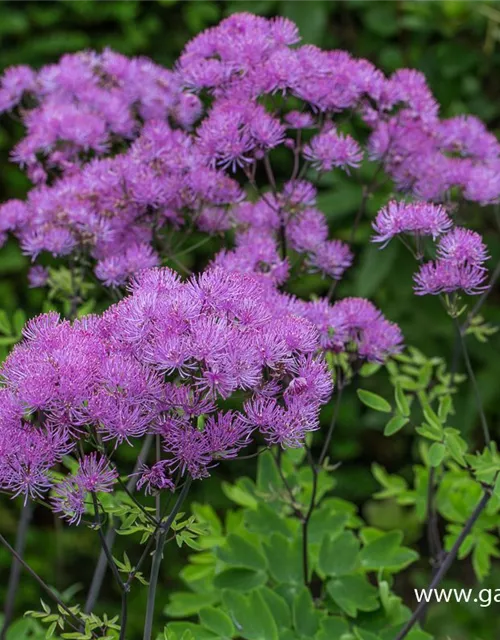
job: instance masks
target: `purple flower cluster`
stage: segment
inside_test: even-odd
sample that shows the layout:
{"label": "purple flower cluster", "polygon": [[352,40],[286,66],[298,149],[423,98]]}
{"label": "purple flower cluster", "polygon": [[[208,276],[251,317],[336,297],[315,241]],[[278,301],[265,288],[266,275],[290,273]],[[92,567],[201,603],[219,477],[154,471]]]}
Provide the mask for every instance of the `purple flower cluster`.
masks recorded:
{"label": "purple flower cluster", "polygon": [[454,225],[443,206],[422,202],[409,203],[392,201],[380,210],[372,226],[376,233],[372,242],[382,243],[383,249],[393,237],[402,234],[406,234],[414,236],[430,236],[435,239]]}
{"label": "purple flower cluster", "polygon": [[43,250],[59,256],[85,251],[96,260],[96,274],[106,285],[121,285],[135,272],[159,264],[159,258],[152,242],[166,225],[178,227],[188,220],[195,220],[202,229],[214,232],[224,228],[228,207],[242,198],[241,189],[233,179],[206,165],[193,147],[193,142],[186,132],[172,129],[167,123],[150,123],[145,125],[140,136],[125,153],[110,159],[95,159],[78,172],[60,179],[51,186],[41,185],[30,191],[26,202],[13,200],[0,207],[1,231],[15,231],[26,254],[36,258]]}
{"label": "purple flower cluster", "polygon": [[414,70],[402,69],[393,74],[385,83],[377,107],[371,105],[365,112],[365,119],[373,129],[368,145],[368,152],[371,158],[380,161],[399,189],[424,199],[440,200],[453,188],[459,189],[463,198],[485,204],[498,201],[500,194],[500,182],[496,176],[500,160],[500,144],[478,119],[472,116],[459,116],[446,120],[439,120],[438,106],[422,74]]}
{"label": "purple flower cluster", "polygon": [[312,183],[302,180],[286,182],[281,193],[267,193],[255,203],[244,201],[231,210],[232,225],[237,229],[236,238],[236,248],[232,251],[224,251],[215,257],[215,264],[232,271],[265,273],[276,283],[281,284],[287,279],[289,268],[288,261],[280,256],[278,241],[281,229],[283,230],[286,245],[298,253],[304,255],[306,264],[314,271],[318,271],[335,279],[340,279],[347,268],[351,266],[353,257],[349,247],[344,243],[337,240],[328,241],[328,227],[323,213],[316,208],[316,189]]}
{"label": "purple flower cluster", "polygon": [[[289,270],[285,247],[302,255],[303,264],[332,278],[340,278],[353,259],[348,248],[337,240],[329,240],[325,216],[315,207],[315,190],[309,179],[324,171],[355,171],[366,157],[380,163],[400,191],[437,203],[454,188],[462,197],[482,203],[496,202],[500,196],[500,145],[474,116],[439,119],[438,106],[422,74],[405,68],[387,77],[370,63],[341,51],[324,51],[312,45],[301,45],[297,27],[285,18],[268,19],[240,12],[191,39],[171,72],[143,58],[130,59],[112,52],[71,54],[37,72],[25,67],[8,68],[0,82],[0,110],[17,109],[28,131],[12,155],[38,184],[24,202],[10,201],[0,209],[0,241],[13,231],[26,253],[34,258],[44,250],[57,256],[86,255],[97,261],[96,274],[106,285],[121,285],[138,270],[158,264],[169,255],[162,242],[164,231],[184,225],[212,235],[235,229],[236,248],[217,257],[215,263],[269,272],[276,282],[284,282]],[[377,221],[377,241],[385,242],[398,232],[437,236],[451,225],[444,209],[421,202],[409,217],[404,205],[391,203]],[[338,116],[345,111],[358,114],[371,130],[366,145],[356,140]],[[277,147],[290,155],[293,168],[289,181],[279,184],[273,173],[272,158]],[[267,185],[260,185],[260,175],[267,175]]]}
{"label": "purple flower cluster", "polygon": [[[15,347],[1,370],[3,386],[0,392],[0,489],[35,498],[55,486],[54,509],[76,523],[84,511],[89,492],[110,491],[117,475],[104,456],[92,454],[81,458],[77,472],[58,484],[52,472],[65,454],[76,453],[89,437],[113,447],[153,432],[161,437],[163,455],[151,468],[145,469],[140,484],[150,491],[172,487],[172,476],[177,473],[203,478],[219,460],[235,457],[257,431],[266,442],[299,447],[306,433],[317,428],[320,407],[329,399],[332,388],[331,375],[321,354],[319,332],[313,321],[306,319],[306,304],[279,292],[270,281],[249,274],[231,273],[215,268],[183,282],[169,269],[149,269],[133,280],[131,294],[100,316],[89,316],[71,323],[53,313],[39,317],[26,324],[23,342]],[[232,411],[224,408],[231,397]]]}
{"label": "purple flower cluster", "polygon": [[415,291],[418,295],[448,293],[461,290],[470,295],[480,294],[487,290],[488,286],[485,282],[487,278],[487,270],[483,265],[489,256],[480,234],[464,228],[456,227],[454,229],[439,239],[437,246],[437,259],[423,264],[415,275]]}
{"label": "purple flower cluster", "polygon": [[419,239],[425,236],[431,236],[434,241],[438,240],[436,248],[436,260],[422,264],[414,277],[415,283],[415,291],[417,295],[449,293],[460,290],[470,295],[480,294],[487,289],[485,283],[488,274],[484,264],[488,259],[488,251],[480,235],[473,231],[455,225],[443,206],[422,202],[409,203],[392,201],[380,210],[373,224],[376,234],[371,240],[385,247],[394,236],[407,235],[415,237],[418,258],[422,258],[422,247]]}
{"label": "purple flower cluster", "polygon": [[376,307],[366,299],[358,298],[346,298],[331,305],[325,300],[319,300],[308,303],[299,303],[303,316],[312,322],[318,329],[320,336],[320,343],[322,348],[337,353],[346,352],[358,359],[381,363],[391,356],[400,352],[403,345],[403,337],[401,331],[397,325],[388,321]]}
{"label": "purple flower cluster", "polygon": [[155,64],[146,58],[128,58],[106,49],[101,55],[91,51],[66,55],[58,63],[42,67],[37,73],[26,66],[11,67],[2,75],[0,89],[0,112],[17,109],[26,127],[26,137],[14,148],[13,159],[28,170],[28,174],[35,183],[46,181],[50,172],[73,173],[89,158],[106,155],[123,140],[135,139],[140,130],[140,123],[153,120],[164,121],[169,118],[180,126],[189,128],[201,114],[202,105],[196,96],[182,92],[176,74]]}
{"label": "purple flower cluster", "polygon": [[89,500],[89,493],[110,493],[118,477],[118,473],[115,468],[112,468],[107,458],[94,453],[82,457],[79,462],[77,471],[67,477],[56,485],[54,489],[53,506],[54,512],[62,514],[71,524],[79,523]]}

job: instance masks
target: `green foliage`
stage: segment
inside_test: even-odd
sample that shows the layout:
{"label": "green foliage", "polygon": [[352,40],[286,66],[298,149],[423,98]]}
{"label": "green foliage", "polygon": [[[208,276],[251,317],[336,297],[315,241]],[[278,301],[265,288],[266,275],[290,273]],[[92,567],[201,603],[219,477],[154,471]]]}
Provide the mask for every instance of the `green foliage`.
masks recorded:
{"label": "green foliage", "polygon": [[[411,348],[407,353],[397,357],[397,362],[388,366],[395,389],[398,408],[407,412],[409,418],[419,418],[420,426],[415,426],[415,431],[422,439],[419,446],[423,464],[414,466],[414,489],[410,488],[405,478],[389,474],[379,465],[373,465],[372,471],[382,490],[375,494],[375,498],[381,500],[394,500],[401,506],[414,508],[417,517],[424,523],[428,518],[428,489],[431,467],[437,475],[436,484],[435,509],[447,523],[446,548],[450,550],[477,504],[484,490],[490,491],[493,495],[486,511],[482,513],[460,547],[458,558],[463,559],[471,555],[473,568],[478,580],[483,580],[490,574],[492,558],[500,557],[499,540],[493,533],[497,530],[500,505],[500,457],[495,442],[485,447],[483,451],[474,454],[468,453],[468,446],[458,430],[447,425],[448,419],[454,416],[454,396],[457,391],[455,385],[461,378],[447,373],[443,361],[438,358],[427,359],[422,353]],[[406,394],[401,393],[405,385],[408,390]]]}
{"label": "green foliage", "polygon": [[[394,633],[409,616],[409,611],[390,590],[391,577],[417,560],[418,554],[402,545],[403,532],[386,533],[366,525],[357,515],[355,506],[334,498],[329,490],[323,493],[310,524],[307,553],[311,566],[307,585],[304,576],[302,513],[306,512],[312,486],[307,467],[294,459],[295,453],[284,453],[281,458],[281,475],[271,452],[264,451],[259,458],[256,484],[246,478],[239,481],[237,492],[234,485],[226,485],[226,493],[234,498],[235,509],[227,513],[225,523],[221,522],[210,507],[194,508],[209,529],[208,535],[200,540],[201,550],[190,557],[182,578],[188,590],[172,594],[165,609],[166,616],[180,619],[197,615],[198,621],[168,622],[165,637],[181,638],[188,631],[196,638],[210,638],[212,633],[221,638],[241,638],[245,640],[324,639],[336,632],[352,633],[355,638],[384,638],[383,633]],[[282,525],[279,532],[263,524],[270,502]],[[199,611],[199,602],[208,603]]]}
{"label": "green foliage", "polygon": [[[28,611],[25,615],[46,625],[47,629],[42,637],[46,639],[77,640],[92,640],[97,637],[103,640],[117,640],[120,627],[118,623],[118,615],[110,619],[105,613],[101,618],[93,614],[84,614],[77,605],[65,608],[58,604],[54,611],[41,599],[42,611]],[[78,630],[81,625],[83,630]]]}

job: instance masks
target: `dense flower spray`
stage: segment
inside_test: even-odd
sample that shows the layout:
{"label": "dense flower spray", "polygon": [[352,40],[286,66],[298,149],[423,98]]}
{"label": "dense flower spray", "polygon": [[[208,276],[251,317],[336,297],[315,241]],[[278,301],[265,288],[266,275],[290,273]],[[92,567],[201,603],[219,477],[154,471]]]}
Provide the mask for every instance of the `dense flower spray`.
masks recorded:
{"label": "dense flower spray", "polygon": [[477,295],[489,289],[486,283],[487,271],[483,264],[489,259],[487,248],[479,233],[455,225],[442,206],[419,202],[409,203],[393,201],[380,210],[373,224],[375,232],[372,241],[386,246],[393,237],[407,235],[415,241],[415,256],[421,262],[425,256],[425,246],[422,241],[427,235],[437,242],[434,251],[437,259],[422,263],[414,277],[415,285],[415,293],[419,295],[449,293],[461,290],[469,295]]}
{"label": "dense flower spray", "polygon": [[18,109],[26,126],[26,136],[13,151],[13,160],[26,167],[33,182],[44,182],[51,171],[74,172],[86,159],[109,154],[116,147],[138,136],[142,122],[154,120],[165,121],[168,117],[181,126],[188,127],[198,118],[202,105],[195,96],[182,93],[176,74],[155,64],[147,58],[129,58],[106,49],[102,54],[87,52],[64,55],[59,63],[49,65],[36,72],[25,66],[11,67],[2,76],[0,91],[0,112]]}
{"label": "dense flower spray", "polygon": [[[269,271],[276,282],[284,282],[290,273],[289,251],[298,253],[304,267],[338,280],[353,260],[349,248],[338,240],[329,240],[325,216],[316,208],[314,180],[326,171],[356,172],[362,162],[371,160],[382,166],[397,190],[425,202],[411,204],[413,214],[393,203],[377,221],[377,239],[382,243],[401,231],[435,236],[451,227],[447,212],[424,201],[441,202],[454,189],[461,197],[485,204],[499,200],[498,168],[500,148],[494,136],[472,115],[440,120],[438,106],[421,72],[403,68],[388,78],[369,61],[354,58],[344,51],[324,51],[312,45],[301,45],[297,27],[285,18],[268,19],[240,12],[198,35],[188,43],[172,71],[143,58],[127,58],[113,52],[72,54],[36,72],[24,66],[7,69],[0,82],[0,111],[16,111],[26,126],[26,135],[13,152],[13,160],[25,167],[36,185],[25,202],[10,201],[0,209],[0,238],[12,231],[33,260],[44,251],[61,257],[91,257],[98,278],[108,286],[123,285],[133,273],[175,257],[169,238],[172,229],[197,230],[213,235],[236,230],[236,251],[229,256],[226,251],[217,258],[220,264],[235,263]],[[282,182],[273,172],[272,159],[276,149],[289,153],[292,174]],[[356,140],[343,115],[354,121],[361,119],[371,129],[367,141]],[[34,271],[31,285],[46,281]]]}
{"label": "dense flower spray", "polygon": [[[219,460],[235,457],[258,431],[265,442],[298,447],[307,432],[317,429],[319,409],[328,399],[332,389],[331,375],[320,352],[319,332],[313,324],[295,310],[299,302],[280,293],[266,280],[251,275],[226,272],[216,268],[183,282],[169,269],[144,271],[132,284],[130,295],[100,316],[92,316],[73,322],[63,321],[54,313],[35,318],[26,325],[23,342],[14,349],[2,368],[3,387],[0,392],[0,486],[16,495],[36,497],[55,487],[54,508],[76,523],[81,517],[89,493],[111,491],[117,475],[105,456],[106,450],[153,432],[160,436],[163,447],[162,459],[144,471],[141,482],[149,491],[172,487],[174,474],[204,477]],[[62,457],[72,451],[79,459],[78,470],[61,483],[56,483],[53,472]],[[77,447],[90,438],[102,452],[81,456]],[[226,399],[234,398],[232,411],[224,408]]]}

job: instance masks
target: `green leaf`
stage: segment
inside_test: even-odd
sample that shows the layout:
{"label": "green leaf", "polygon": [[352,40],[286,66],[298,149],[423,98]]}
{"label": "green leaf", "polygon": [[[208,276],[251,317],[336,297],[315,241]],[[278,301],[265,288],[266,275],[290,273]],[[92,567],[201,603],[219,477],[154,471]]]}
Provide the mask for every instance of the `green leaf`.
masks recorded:
{"label": "green leaf", "polygon": [[311,544],[321,544],[325,536],[335,537],[341,533],[346,528],[349,518],[348,513],[337,513],[327,502],[321,507],[315,509],[311,517],[309,525],[309,540]]}
{"label": "green leaf", "polygon": [[261,571],[253,571],[248,569],[238,568],[223,571],[214,577],[214,585],[218,588],[224,588],[233,589],[241,591],[248,591],[263,585],[267,582],[267,576],[265,572]]}
{"label": "green leaf", "polygon": [[315,640],[332,640],[343,637],[343,635],[349,633],[349,625],[343,618],[332,616],[321,621],[320,629],[319,633],[315,636]]}
{"label": "green leaf", "polygon": [[228,615],[221,610],[214,607],[203,607],[199,612],[200,622],[205,627],[216,634],[221,638],[231,638],[235,632],[234,626]]}
{"label": "green leaf", "polygon": [[431,440],[440,442],[443,438],[443,434],[442,430],[437,430],[433,427],[427,424],[423,424],[422,426],[415,428],[416,433],[426,438]]}
{"label": "green leaf", "polygon": [[354,628],[355,638],[358,640],[381,640],[380,636],[377,635],[369,631],[356,627]]}
{"label": "green leaf", "polygon": [[12,332],[12,328],[7,314],[5,310],[1,309],[0,310],[0,332],[8,336],[10,336]]}
{"label": "green leaf", "polygon": [[445,429],[445,443],[448,451],[453,458],[455,460],[462,466],[466,466],[466,463],[464,455],[466,452],[468,447],[466,442],[461,438],[458,431],[454,429]]}
{"label": "green leaf", "polygon": [[436,413],[432,409],[429,405],[424,404],[422,407],[424,416],[431,427],[433,427],[437,430],[442,431],[443,426],[441,421]]}
{"label": "green leaf", "polygon": [[263,502],[259,502],[256,510],[246,510],[244,516],[244,521],[249,531],[254,532],[267,537],[273,532],[280,533],[289,539],[292,535],[290,530],[287,525],[287,521],[282,517],[278,511],[267,504]]}
{"label": "green leaf", "polygon": [[237,484],[231,484],[227,482],[222,482],[222,489],[225,495],[231,500],[237,504],[244,507],[256,508],[258,504],[256,498],[243,487],[241,483]]}
{"label": "green leaf", "polygon": [[399,431],[409,422],[409,418],[401,415],[394,415],[389,421],[386,426],[384,430],[384,436],[391,436]]}
{"label": "green leaf", "polygon": [[235,534],[230,534],[226,540],[226,544],[216,550],[217,557],[227,564],[237,567],[258,570],[265,570],[267,566],[266,556],[256,546],[240,536]]}
{"label": "green leaf", "polygon": [[375,611],[378,607],[378,592],[376,588],[368,582],[366,578],[360,575],[353,575],[336,578],[327,583],[327,591],[337,605],[351,617],[356,617],[358,610],[363,611]]}
{"label": "green leaf", "polygon": [[228,610],[234,623],[238,629],[238,633],[246,640],[279,640],[278,630],[269,608],[261,595],[258,591],[254,591],[248,596],[233,591],[225,590],[222,597],[225,608]]}
{"label": "green leaf", "polygon": [[401,414],[407,418],[410,414],[410,408],[408,400],[404,393],[400,383],[398,382],[395,387],[395,401],[398,409]]}
{"label": "green leaf", "polygon": [[378,363],[372,362],[367,362],[362,365],[358,373],[362,377],[369,377],[373,375],[378,371],[379,371],[382,365]]}
{"label": "green leaf", "polygon": [[324,537],[319,556],[318,567],[325,575],[336,576],[340,576],[351,573],[356,568],[358,561],[358,556],[360,545],[359,541],[353,533],[348,530],[338,536],[334,537],[328,535]]}
{"label": "green leaf", "polygon": [[362,403],[370,408],[380,412],[390,413],[392,410],[391,406],[385,399],[378,395],[372,392],[361,389],[357,389],[357,394]]}
{"label": "green leaf", "polygon": [[264,549],[267,557],[269,570],[272,576],[278,583],[299,584],[303,584],[302,552],[301,547],[301,541],[298,537],[292,541],[277,533],[273,533],[269,542],[264,543]]}
{"label": "green leaf", "polygon": [[268,607],[279,629],[285,629],[290,627],[292,622],[290,608],[287,603],[286,600],[274,591],[267,587],[261,587],[258,591],[262,596]]}
{"label": "green leaf", "polygon": [[399,531],[391,531],[391,532],[383,534],[369,541],[364,547],[360,553],[360,558],[363,568],[369,571],[374,571],[384,569],[400,569],[410,564],[418,559],[418,554],[410,549],[400,546],[404,535]]}
{"label": "green leaf", "polygon": [[438,416],[440,420],[444,423],[446,420],[452,409],[452,400],[450,395],[446,395],[439,398]]}
{"label": "green leaf", "polygon": [[[170,617],[176,618],[187,617],[197,614],[200,609],[200,598],[198,594],[187,592],[178,592],[172,594],[169,602],[164,609],[165,614]],[[203,605],[211,605],[216,603],[218,599],[216,592],[205,593]]]}
{"label": "green leaf", "polygon": [[[188,622],[173,622],[168,624],[166,628],[167,632],[171,632],[178,635],[179,637],[184,638],[184,633],[191,632],[194,639],[199,640],[214,640],[219,639],[219,636],[206,629],[200,625]],[[168,634],[166,638],[169,638]]]}
{"label": "green leaf", "polygon": [[430,465],[434,467],[438,467],[444,459],[446,452],[446,448],[444,444],[438,442],[434,442],[431,446],[429,450],[429,461]]}
{"label": "green leaf", "polygon": [[283,482],[280,477],[274,458],[270,451],[266,451],[259,456],[257,470],[257,478],[256,482],[258,490],[263,493],[275,493],[283,487]]}
{"label": "green leaf", "polygon": [[299,635],[307,637],[311,637],[315,634],[319,627],[319,616],[317,611],[314,606],[310,590],[306,587],[303,587],[295,597],[293,603],[293,623],[295,628]]}

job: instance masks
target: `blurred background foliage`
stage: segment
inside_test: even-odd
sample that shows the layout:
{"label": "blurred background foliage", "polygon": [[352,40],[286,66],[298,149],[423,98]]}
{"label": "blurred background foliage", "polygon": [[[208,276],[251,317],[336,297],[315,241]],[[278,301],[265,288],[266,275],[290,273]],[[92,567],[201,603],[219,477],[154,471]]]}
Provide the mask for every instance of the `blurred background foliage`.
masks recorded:
{"label": "blurred background foliage", "polygon": [[[189,1],[161,0],[149,2],[139,1],[60,0],[41,2],[3,1],[0,6],[0,69],[13,64],[41,65],[55,61],[65,52],[108,47],[128,55],[145,55],[164,65],[171,66],[184,45],[193,35],[237,10],[266,15],[286,15],[298,24],[304,41],[328,48],[341,48],[372,61],[387,73],[405,65],[423,70],[441,106],[442,117],[469,112],[483,119],[493,131],[500,129],[500,3],[456,0],[440,1],[317,0]],[[350,295],[370,297],[390,319],[400,323],[408,341],[428,354],[451,358],[454,339],[451,324],[436,298],[414,298],[411,276],[415,266],[396,243],[381,253],[367,242],[370,232],[369,220],[362,221],[353,244],[357,261],[335,293],[342,297]],[[355,400],[354,390],[349,389],[340,411],[339,424],[332,448],[332,458],[343,463],[336,473],[338,495],[358,503],[368,521],[383,528],[400,527],[406,531],[409,543],[425,537],[402,508],[390,502],[376,503],[368,499],[376,487],[369,468],[373,461],[410,476],[416,446],[408,431],[389,439],[382,437],[383,424]],[[28,560],[47,581],[61,590],[78,581],[87,588],[97,550],[96,540],[90,531],[64,527],[48,513],[37,510],[28,541]],[[12,240],[0,250],[0,311],[8,320],[0,323],[0,349],[6,349],[16,336],[23,313],[32,316],[42,309],[44,292],[26,288],[28,262]],[[449,604],[436,607],[429,619],[437,638],[459,639],[490,638],[495,610]],[[349,240],[354,216],[361,201],[361,183],[344,175],[321,181],[320,203],[336,236]],[[497,433],[500,410],[497,400],[500,369],[497,335],[489,345],[471,340],[471,351],[493,433]],[[9,152],[21,133],[20,125],[4,117],[0,123],[0,198],[23,197],[30,185],[21,172],[9,162]],[[214,478],[199,485],[195,499],[208,501],[222,512],[228,506],[220,487],[220,479],[255,473],[251,460],[221,467]],[[495,211],[468,206],[458,213],[469,225],[485,234],[495,264],[500,257],[500,244]],[[478,424],[472,389],[466,383],[456,401],[457,409],[453,422],[474,446]],[[159,601],[165,600],[183,561],[175,551],[169,551]],[[18,505],[2,498],[0,505],[0,528],[10,537],[14,536]],[[25,577],[18,605],[19,613],[36,604],[37,587]],[[499,291],[495,291],[482,311],[488,322],[500,323]],[[140,594],[132,602],[131,638],[139,637],[143,606]],[[299,295],[325,290],[325,284],[312,276],[301,283]],[[372,216],[391,190],[388,185],[385,192],[376,194],[368,203],[368,217]],[[0,551],[0,603],[10,560]],[[382,372],[370,380],[372,390],[385,394],[388,389]],[[464,583],[473,583],[472,573],[463,565],[453,577]],[[421,573],[428,570],[425,542],[421,542]],[[116,598],[110,582],[100,607]],[[492,587],[500,586],[500,571],[491,578]],[[17,630],[11,639],[23,638]],[[123,452],[133,459],[133,449]]]}

